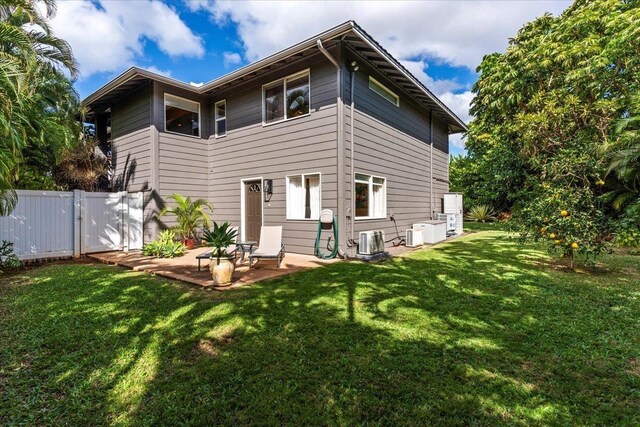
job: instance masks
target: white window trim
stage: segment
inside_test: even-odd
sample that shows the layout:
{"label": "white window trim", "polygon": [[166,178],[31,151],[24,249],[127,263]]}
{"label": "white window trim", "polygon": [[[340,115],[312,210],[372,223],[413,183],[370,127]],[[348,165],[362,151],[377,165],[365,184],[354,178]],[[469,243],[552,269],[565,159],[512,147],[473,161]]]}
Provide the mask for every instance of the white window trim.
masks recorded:
{"label": "white window trim", "polygon": [[[202,123],[201,106],[199,102],[195,101],[165,92],[164,94],[163,113],[164,128],[164,132],[187,137],[196,138],[201,138]],[[167,130],[166,115],[166,107],[167,97],[175,98],[186,101],[192,103],[197,104],[198,108],[198,135],[196,136]]]}
{"label": "white window trim", "polygon": [[[384,204],[383,209],[383,216],[371,216],[371,203],[369,203],[369,215],[365,216],[357,216],[354,207],[354,218],[356,221],[363,220],[369,220],[386,219],[387,215],[387,181],[386,177],[378,176],[360,172],[355,172],[354,176],[354,183],[352,191],[353,196],[355,199],[355,189],[356,183],[368,183],[368,193],[371,198],[373,194],[373,178],[383,179],[384,183],[382,184],[383,190],[383,200]],[[368,181],[360,180],[355,177],[357,175],[364,175],[369,177]]]}
{"label": "white window trim", "polygon": [[[222,99],[224,100],[219,101],[214,104],[214,134],[215,138],[220,138],[226,136],[228,131],[227,110],[226,99]],[[218,134],[218,128],[217,123],[221,120],[225,120],[225,133],[221,134]],[[225,109],[225,117],[218,117],[218,111],[217,106],[224,103]]]}
{"label": "white window trim", "polygon": [[289,183],[290,177],[302,177],[302,182],[304,182],[304,177],[311,175],[317,175],[319,178],[319,195],[320,193],[319,207],[320,213],[322,210],[322,176],[321,172],[306,172],[308,173],[292,174],[286,176],[286,200],[285,204],[286,220],[291,221],[318,221],[318,218],[291,218],[289,215],[289,211],[288,206],[290,198],[289,195]]}
{"label": "white window trim", "polygon": [[[270,82],[262,86],[262,125],[263,127],[272,125],[309,116],[311,113],[311,88],[310,67],[304,70]],[[265,90],[278,85],[279,84],[283,84],[283,90],[286,97],[287,88],[286,84],[288,80],[290,80],[301,77],[306,74],[308,76],[309,94],[309,113],[294,117],[288,118],[286,113],[286,104],[284,110],[284,118],[277,121],[266,123],[265,99],[266,101]]]}
{"label": "white window trim", "polygon": [[[369,89],[375,93],[382,98],[398,107],[399,107],[399,103],[400,99],[398,95],[394,92],[389,89],[389,88],[373,77],[369,75]],[[372,82],[376,85],[380,87],[386,92],[390,95],[396,99],[395,103],[389,100],[381,95],[371,88],[371,84]]]}

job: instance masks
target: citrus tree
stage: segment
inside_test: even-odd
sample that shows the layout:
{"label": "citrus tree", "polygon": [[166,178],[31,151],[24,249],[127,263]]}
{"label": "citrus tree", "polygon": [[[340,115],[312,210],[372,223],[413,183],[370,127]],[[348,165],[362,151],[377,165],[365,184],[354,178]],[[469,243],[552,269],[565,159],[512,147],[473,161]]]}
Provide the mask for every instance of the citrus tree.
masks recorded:
{"label": "citrus tree", "polygon": [[545,240],[554,251],[571,258],[582,256],[589,261],[607,247],[606,241],[610,232],[608,206],[599,199],[607,191],[605,177],[610,163],[603,150],[616,135],[616,123],[639,108],[632,101],[640,89],[640,9],[638,1],[601,0],[589,1],[578,0],[559,16],[545,15],[524,26],[510,42],[506,52],[487,55],[478,68],[480,76],[473,88],[474,94],[471,111],[474,116],[467,139],[468,154],[476,165],[475,180],[485,187],[492,188],[494,206],[507,204],[513,209],[513,226],[526,239]]}

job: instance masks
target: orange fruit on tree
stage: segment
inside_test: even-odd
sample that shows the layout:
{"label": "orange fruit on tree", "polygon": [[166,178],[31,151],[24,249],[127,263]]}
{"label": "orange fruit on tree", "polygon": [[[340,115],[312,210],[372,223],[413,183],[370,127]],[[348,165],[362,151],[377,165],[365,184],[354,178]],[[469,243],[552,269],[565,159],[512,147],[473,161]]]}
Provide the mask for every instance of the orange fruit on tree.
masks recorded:
{"label": "orange fruit on tree", "polygon": [[555,245],[559,245],[561,242],[561,240],[556,240],[554,241]]}
{"label": "orange fruit on tree", "polygon": [[555,239],[556,236],[555,233],[551,233],[549,236],[550,239]]}
{"label": "orange fruit on tree", "polygon": [[571,245],[571,248],[574,249],[574,250],[579,248],[579,244],[577,242],[573,242]]}
{"label": "orange fruit on tree", "polygon": [[568,216],[568,211],[566,210],[562,210],[560,213],[561,216],[564,217]]}

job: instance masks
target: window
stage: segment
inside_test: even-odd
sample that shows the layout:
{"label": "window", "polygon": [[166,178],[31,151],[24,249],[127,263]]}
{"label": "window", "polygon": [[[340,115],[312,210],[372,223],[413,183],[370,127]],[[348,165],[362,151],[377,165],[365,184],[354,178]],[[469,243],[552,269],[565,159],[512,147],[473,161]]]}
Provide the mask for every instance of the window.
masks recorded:
{"label": "window", "polygon": [[355,178],[355,218],[386,218],[386,178],[372,176],[356,173]]}
{"label": "window", "polygon": [[200,136],[199,120],[200,112],[200,104],[196,102],[168,94],[165,94],[165,131],[170,132],[193,136]]}
{"label": "window", "polygon": [[221,100],[223,101],[216,102],[214,107],[215,111],[215,136],[220,137],[226,135],[227,128],[226,123],[226,100]]}
{"label": "window", "polygon": [[321,201],[320,173],[313,174],[307,174],[287,176],[287,219],[309,219],[316,220],[320,218]]}
{"label": "window", "polygon": [[370,76],[369,79],[369,88],[376,93],[395,105],[399,107],[399,97],[393,92],[374,78]]}
{"label": "window", "polygon": [[263,86],[263,122],[267,124],[303,116],[309,114],[310,108],[310,75],[309,71],[304,71],[273,83]]}

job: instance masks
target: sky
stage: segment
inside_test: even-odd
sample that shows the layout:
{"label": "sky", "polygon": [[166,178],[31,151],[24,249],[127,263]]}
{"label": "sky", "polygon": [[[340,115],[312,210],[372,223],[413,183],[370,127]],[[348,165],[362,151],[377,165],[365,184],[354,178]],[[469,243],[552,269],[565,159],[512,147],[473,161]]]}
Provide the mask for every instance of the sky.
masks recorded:
{"label": "sky", "polygon": [[[81,76],[74,84],[82,99],[130,67],[135,65],[186,82],[198,83],[207,82],[346,21],[353,19],[430,89],[465,122],[470,121],[469,106],[472,99],[471,87],[477,78],[476,69],[485,54],[504,51],[508,43],[522,25],[547,12],[557,15],[572,2],[564,0],[504,1],[354,1],[293,2],[185,0],[59,0],[57,13],[50,23],[56,35],[68,41],[79,63]],[[464,140],[457,134],[450,138],[451,154],[464,153]]]}

